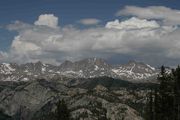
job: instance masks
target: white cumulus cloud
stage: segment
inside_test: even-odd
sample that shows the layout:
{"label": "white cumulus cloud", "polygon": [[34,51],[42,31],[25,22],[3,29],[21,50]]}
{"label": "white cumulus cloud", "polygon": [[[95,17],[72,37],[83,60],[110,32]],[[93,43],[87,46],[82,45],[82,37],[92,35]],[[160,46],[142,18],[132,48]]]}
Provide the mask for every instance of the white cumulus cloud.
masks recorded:
{"label": "white cumulus cloud", "polygon": [[84,25],[96,25],[100,23],[101,21],[95,18],[84,18],[86,19],[82,19],[77,22],[80,23]]}
{"label": "white cumulus cloud", "polygon": [[169,25],[175,25],[180,24],[180,10],[177,10],[162,6],[155,6],[143,7],[131,6],[127,6],[123,9],[119,10],[116,14],[118,16],[125,15],[129,15],[136,16],[140,18],[149,19],[157,19],[162,20],[164,24]]}
{"label": "white cumulus cloud", "polygon": [[150,20],[152,21],[148,21],[145,19],[139,19],[135,17],[132,17],[132,18],[125,21],[120,22],[117,18],[115,21],[111,21],[106,24],[106,28],[110,28],[123,29],[135,29],[150,28],[158,28],[160,27],[158,23],[157,22],[153,20],[154,21]]}
{"label": "white cumulus cloud", "polygon": [[[103,27],[98,27],[83,29],[79,29],[72,27],[60,27],[55,24],[54,27],[45,25],[34,24],[30,24],[17,21],[13,24],[7,26],[9,30],[13,30],[18,32],[18,35],[14,37],[12,44],[10,48],[7,52],[0,52],[0,61],[21,63],[28,62],[42,61],[46,63],[59,64],[63,61],[67,59],[74,60],[81,59],[89,57],[110,57],[114,55],[122,55],[135,56],[138,58],[145,60],[151,60],[156,58],[156,62],[164,60],[175,59],[180,60],[180,46],[179,48],[180,42],[179,40],[180,36],[180,30],[178,26],[165,25],[161,25],[155,20],[149,20],[136,17],[133,17],[126,20],[118,20],[110,21]],[[48,23],[49,19],[43,23]]]}
{"label": "white cumulus cloud", "polygon": [[52,14],[42,14],[44,15],[40,15],[37,21],[34,22],[35,25],[43,25],[54,28],[58,27],[58,18],[56,17]]}

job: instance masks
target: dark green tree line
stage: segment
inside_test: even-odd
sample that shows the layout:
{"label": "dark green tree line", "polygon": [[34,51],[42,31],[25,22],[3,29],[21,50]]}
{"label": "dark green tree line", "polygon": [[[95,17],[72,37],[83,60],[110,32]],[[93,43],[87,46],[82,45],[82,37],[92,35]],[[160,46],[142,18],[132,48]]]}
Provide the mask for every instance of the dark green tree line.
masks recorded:
{"label": "dark green tree line", "polygon": [[42,114],[40,118],[36,118],[39,120],[72,120],[70,117],[70,112],[64,100],[59,100],[56,104],[56,110],[55,111],[51,111],[47,113],[47,112]]}
{"label": "dark green tree line", "polygon": [[175,69],[172,70],[171,73],[166,72],[165,68],[166,67],[162,66],[160,75],[158,77],[159,83],[159,87],[154,90],[151,90],[149,94],[148,94],[146,114],[147,114],[146,117],[147,120],[180,120],[180,68],[179,66]]}
{"label": "dark green tree line", "polygon": [[64,100],[60,101],[57,103],[57,108],[55,112],[56,120],[70,120],[70,113]]}

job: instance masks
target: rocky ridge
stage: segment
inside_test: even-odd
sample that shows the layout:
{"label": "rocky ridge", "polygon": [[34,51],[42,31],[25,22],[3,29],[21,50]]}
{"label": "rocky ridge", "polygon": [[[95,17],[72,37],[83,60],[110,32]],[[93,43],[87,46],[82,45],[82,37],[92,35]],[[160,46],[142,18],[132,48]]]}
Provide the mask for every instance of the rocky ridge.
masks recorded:
{"label": "rocky ridge", "polygon": [[58,66],[56,66],[48,64],[44,64],[39,61],[40,62],[34,63],[29,63],[20,65],[12,63],[4,63],[0,64],[0,81],[23,81],[34,80],[38,78],[51,78],[59,76],[64,76],[72,78],[93,78],[102,76],[106,76],[114,78],[118,78],[130,81],[137,82],[149,82],[156,77],[159,71],[159,70],[154,68],[147,64],[141,63],[142,62],[131,61],[126,64],[120,65],[111,65],[109,64],[104,60],[100,58],[88,58],[90,59],[86,59],[74,62],[69,61],[65,61],[65,62]]}
{"label": "rocky ridge", "polygon": [[[113,84],[110,86],[106,86],[106,79],[110,78],[102,77],[104,78],[98,78],[102,81],[99,84],[98,82],[94,83],[92,88],[83,88],[80,86],[70,86],[66,84],[62,84],[60,79],[54,80],[47,80],[41,79],[33,81],[23,82],[0,82],[0,111],[2,111],[4,115],[8,116],[11,118],[15,119],[20,115],[22,119],[31,120],[38,120],[41,118],[46,118],[47,114],[55,109],[56,105],[59,100],[65,100],[69,110],[70,110],[70,114],[73,119],[82,120],[80,119],[89,120],[95,120],[102,116],[110,120],[122,120],[120,119],[129,120],[143,120],[144,107],[146,100],[146,94],[149,90],[144,84],[142,88],[136,83],[132,83],[125,81],[123,81],[127,84],[119,84],[117,88],[113,88]],[[96,80],[96,78],[91,78],[90,82]],[[85,82],[90,80],[84,79]],[[65,77],[61,79],[66,79]],[[48,116],[47,119],[42,120],[48,120]],[[111,77],[111,81],[113,81]]]}

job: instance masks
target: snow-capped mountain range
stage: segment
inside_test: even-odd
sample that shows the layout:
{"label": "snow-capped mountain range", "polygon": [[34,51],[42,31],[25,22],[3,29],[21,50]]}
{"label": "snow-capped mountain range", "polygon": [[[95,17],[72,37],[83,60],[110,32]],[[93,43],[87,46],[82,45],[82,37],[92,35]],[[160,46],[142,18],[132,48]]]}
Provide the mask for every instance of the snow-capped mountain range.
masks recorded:
{"label": "snow-capped mountain range", "polygon": [[109,64],[104,60],[100,58],[89,58],[87,59],[86,59],[74,62],[68,61],[63,62],[61,65],[57,66],[52,65],[48,64],[44,64],[40,62],[23,64],[19,65],[14,63],[4,63],[0,64],[0,81],[24,81],[33,80],[39,78],[51,78],[60,76],[64,76],[74,78],[91,78],[95,77],[106,76],[114,78],[119,78],[125,80],[136,82],[142,81],[145,82],[152,80],[158,74],[159,70],[155,69],[156,68],[150,66],[150,65],[139,62],[134,61],[130,61],[126,64],[120,65],[113,65]]}

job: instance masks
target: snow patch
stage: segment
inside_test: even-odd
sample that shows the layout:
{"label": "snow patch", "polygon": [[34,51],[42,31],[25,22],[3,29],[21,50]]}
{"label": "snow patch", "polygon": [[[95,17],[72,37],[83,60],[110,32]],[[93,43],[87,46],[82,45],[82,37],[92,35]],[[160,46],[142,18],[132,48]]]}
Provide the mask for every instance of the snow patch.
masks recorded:
{"label": "snow patch", "polygon": [[95,69],[93,70],[97,71],[99,68],[96,64],[95,66]]}
{"label": "snow patch", "polygon": [[155,68],[147,64],[146,64],[150,69],[155,70]]}

